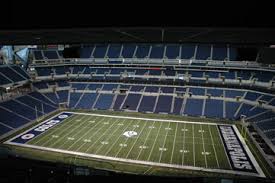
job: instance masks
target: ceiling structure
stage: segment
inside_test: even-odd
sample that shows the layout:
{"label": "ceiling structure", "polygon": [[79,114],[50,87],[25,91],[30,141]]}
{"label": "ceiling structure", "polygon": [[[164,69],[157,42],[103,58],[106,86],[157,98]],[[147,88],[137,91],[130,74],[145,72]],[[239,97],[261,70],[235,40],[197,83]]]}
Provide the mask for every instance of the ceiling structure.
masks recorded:
{"label": "ceiling structure", "polygon": [[211,27],[140,27],[94,27],[90,28],[61,28],[31,29],[20,29],[0,30],[0,41],[1,45],[9,45],[28,44],[32,45],[41,44],[68,44],[91,43],[101,43],[108,42],[112,43],[131,42],[141,42],[164,43],[193,43],[197,42],[202,43],[213,43],[243,44],[254,44],[258,45],[269,44],[275,44],[275,28],[244,28],[236,27],[238,28],[226,27],[224,28],[218,27],[219,28]]}

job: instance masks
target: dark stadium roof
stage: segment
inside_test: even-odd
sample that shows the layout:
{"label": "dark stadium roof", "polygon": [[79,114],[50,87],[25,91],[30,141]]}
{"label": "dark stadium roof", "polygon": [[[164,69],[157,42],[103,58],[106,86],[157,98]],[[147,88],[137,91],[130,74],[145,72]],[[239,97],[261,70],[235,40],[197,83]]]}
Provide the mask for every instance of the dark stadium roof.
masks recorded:
{"label": "dark stadium roof", "polygon": [[220,3],[201,2],[175,2],[171,3],[163,2],[146,3],[131,1],[131,3],[120,3],[116,1],[94,1],[90,4],[76,3],[75,1],[58,4],[57,2],[46,2],[42,4],[29,3],[24,1],[14,2],[9,1],[7,6],[0,11],[7,11],[7,16],[1,19],[0,28],[0,44],[41,44],[64,43],[81,43],[104,42],[200,42],[223,43],[252,44],[275,44],[275,26],[273,10],[267,4],[264,8],[257,2],[254,6],[252,1],[247,4],[241,5],[239,1],[237,4],[233,2]]}
{"label": "dark stadium roof", "polygon": [[68,44],[73,43],[82,43],[105,42],[159,42],[157,43],[166,42],[176,42],[174,43],[189,42],[214,43],[248,44],[275,44],[275,28],[270,29],[266,28],[216,28],[188,27],[180,28],[144,27],[107,27],[103,28],[81,28],[59,29],[35,29],[13,30],[0,30],[0,40],[1,44],[47,44],[64,43]]}

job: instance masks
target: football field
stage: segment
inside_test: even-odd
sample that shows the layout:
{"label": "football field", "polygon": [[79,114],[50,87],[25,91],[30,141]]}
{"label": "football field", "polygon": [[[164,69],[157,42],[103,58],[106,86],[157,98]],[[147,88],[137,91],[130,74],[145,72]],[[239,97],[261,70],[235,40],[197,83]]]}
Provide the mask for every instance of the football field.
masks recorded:
{"label": "football field", "polygon": [[179,121],[156,119],[104,115],[89,113],[63,112],[50,119],[41,123],[9,140],[5,143],[14,145],[62,153],[95,158],[139,164],[184,169],[249,175],[256,176],[264,176],[260,168],[255,159],[243,141],[237,129],[234,125],[210,123]]}

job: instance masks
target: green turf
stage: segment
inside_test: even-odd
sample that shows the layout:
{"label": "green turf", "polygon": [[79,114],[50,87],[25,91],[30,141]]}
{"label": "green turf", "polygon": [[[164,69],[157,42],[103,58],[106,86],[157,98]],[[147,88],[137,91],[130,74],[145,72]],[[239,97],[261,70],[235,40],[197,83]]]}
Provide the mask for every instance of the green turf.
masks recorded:
{"label": "green turf", "polygon": [[[31,140],[28,144],[38,146],[83,153],[100,155],[112,157],[169,164],[176,165],[183,165],[207,168],[231,169],[225,153],[222,141],[221,141],[216,124],[206,124],[167,122],[133,119],[129,119],[109,117],[95,116],[80,114],[75,114],[53,128]],[[122,135],[127,131],[133,131],[137,132],[137,136],[128,138]]]}

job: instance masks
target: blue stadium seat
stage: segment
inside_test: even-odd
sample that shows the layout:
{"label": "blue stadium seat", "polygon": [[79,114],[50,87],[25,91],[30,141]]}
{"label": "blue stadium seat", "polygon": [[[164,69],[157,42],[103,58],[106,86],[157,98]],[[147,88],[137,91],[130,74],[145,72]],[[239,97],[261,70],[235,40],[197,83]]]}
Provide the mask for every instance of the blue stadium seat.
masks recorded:
{"label": "blue stadium seat", "polygon": [[120,110],[120,108],[126,96],[127,95],[118,95],[114,104],[113,109],[116,110]]}
{"label": "blue stadium seat", "polygon": [[79,100],[82,95],[82,93],[71,92],[70,94],[70,98],[69,101],[70,99],[69,106],[70,108],[74,108],[76,104],[77,104]]}
{"label": "blue stadium seat", "polygon": [[175,114],[180,115],[181,110],[183,103],[183,99],[181,98],[176,97],[174,103],[174,107],[172,113]]}
{"label": "blue stadium seat", "polygon": [[240,103],[236,102],[232,102],[226,101],[225,105],[226,113],[226,118],[229,119],[235,119],[234,115],[239,107]]}
{"label": "blue stadium seat", "polygon": [[251,76],[251,71],[245,71],[241,70],[243,71],[238,71],[237,73],[237,77],[241,78],[243,80],[250,80]]}
{"label": "blue stadium seat", "polygon": [[161,87],[160,91],[163,93],[174,93],[174,88],[172,87]]}
{"label": "blue stadium seat", "polygon": [[226,59],[227,57],[228,59],[227,52],[227,46],[225,45],[214,45],[213,48],[213,52],[212,59],[215,60],[220,60],[222,61]]}
{"label": "blue stadium seat", "polygon": [[152,47],[151,52],[149,57],[151,58],[155,58],[162,59],[164,54],[164,45],[152,45]]}
{"label": "blue stadium seat", "polygon": [[110,71],[110,69],[108,68],[97,68],[97,72],[95,73],[99,74],[103,74],[111,72]]}
{"label": "blue stadium seat", "polygon": [[59,99],[59,103],[64,103],[68,102],[68,90],[65,90],[61,91],[57,91],[57,92]]}
{"label": "blue stadium seat", "polygon": [[207,60],[211,55],[211,45],[198,45],[196,55],[196,59],[199,60]]}
{"label": "blue stadium seat", "polygon": [[124,46],[123,44],[122,57],[125,58],[133,58],[136,47],[136,45],[130,44],[125,44]]}
{"label": "blue stadium seat", "polygon": [[88,89],[90,90],[94,90],[101,89],[102,88],[102,84],[95,83],[91,83],[90,85],[89,83]]}
{"label": "blue stadium seat", "polygon": [[130,90],[131,91],[135,92],[139,92],[144,89],[144,86],[140,86],[136,85],[137,86],[132,86]]}
{"label": "blue stadium seat", "polygon": [[13,70],[7,66],[2,66],[4,67],[0,67],[0,72],[3,76],[8,78],[8,79],[13,81],[14,82],[18,82],[26,80],[26,78],[25,78]]}
{"label": "blue stadium seat", "polygon": [[104,58],[107,50],[107,45],[96,45],[95,49],[93,53],[93,57],[96,58]]}
{"label": "blue stadium seat", "polygon": [[244,93],[243,91],[233,90],[225,90],[225,97],[228,98],[234,98],[238,96],[239,96],[243,97]]}
{"label": "blue stadium seat", "polygon": [[201,71],[190,71],[188,72],[190,76],[191,74],[191,77],[195,77],[202,78],[203,76],[203,72]]}
{"label": "blue stadium seat", "polygon": [[112,94],[101,94],[98,99],[96,104],[95,104],[94,108],[99,109],[103,109],[105,110],[110,109],[113,99],[114,95]]}
{"label": "blue stadium seat", "polygon": [[94,47],[84,47],[80,49],[80,58],[90,58],[93,50],[94,50]]}
{"label": "blue stadium seat", "polygon": [[38,89],[47,89],[48,87],[47,83],[45,82],[41,82],[37,83],[33,83],[33,86]]}
{"label": "blue stadium seat", "polygon": [[95,93],[84,93],[82,97],[79,102],[75,108],[80,109],[91,109],[94,103],[97,96],[97,94]]}
{"label": "blue stadium seat", "polygon": [[104,84],[102,90],[109,91],[111,91],[117,89],[118,85],[119,84]]}
{"label": "blue stadium seat", "polygon": [[275,73],[273,72],[263,72],[265,71],[261,72],[259,71],[257,72],[256,72],[254,77],[252,78],[257,78],[258,80],[256,81],[266,82],[270,82],[275,75]]}
{"label": "blue stadium seat", "polygon": [[240,108],[240,109],[236,115],[235,118],[236,116],[236,120],[237,119],[241,117],[241,115],[243,115],[247,116],[250,111],[250,110],[253,106],[248,104],[244,104],[243,102],[243,104]]}
{"label": "blue stadium seat", "polygon": [[166,47],[166,51],[165,56],[169,59],[177,59],[175,58],[179,57],[180,46],[178,45],[167,45]]}
{"label": "blue stadium seat", "polygon": [[194,58],[195,52],[196,45],[189,44],[191,45],[186,44],[184,45],[182,45],[181,48],[181,59],[191,59],[193,56]]}
{"label": "blue stadium seat", "polygon": [[200,95],[204,96],[205,94],[205,89],[203,88],[190,88],[189,91],[190,93],[191,91],[192,95]]}
{"label": "blue stadium seat", "polygon": [[143,58],[147,57],[149,53],[150,45],[144,45],[146,44],[142,45],[138,45],[136,52],[135,57],[139,58]]}
{"label": "blue stadium seat", "polygon": [[237,59],[237,48],[231,47],[229,49],[229,60],[232,61],[236,61]]}
{"label": "blue stadium seat", "polygon": [[168,96],[160,95],[158,99],[155,111],[157,113],[170,113],[172,101],[173,96],[172,98],[172,96]]}
{"label": "blue stadium seat", "polygon": [[236,79],[235,71],[230,71],[226,72],[221,72],[221,74],[220,75],[225,77],[225,79]]}
{"label": "blue stadium seat", "polygon": [[274,96],[268,95],[262,95],[262,97],[258,100],[266,101],[267,102],[271,101],[271,99],[275,98]]}
{"label": "blue stadium seat", "polygon": [[35,69],[37,72],[38,76],[50,76],[51,74],[52,73],[53,73],[52,69],[48,67],[38,67],[40,68],[36,67]]}
{"label": "blue stadium seat", "polygon": [[78,90],[85,90],[85,89],[87,86],[87,84],[85,83],[72,83],[72,88],[74,88]]}
{"label": "blue stadium seat", "polygon": [[221,97],[223,94],[223,90],[219,89],[207,89],[207,94],[211,94],[209,95],[216,97]]}
{"label": "blue stadium seat", "polygon": [[141,112],[153,112],[156,100],[156,96],[143,96],[143,97],[140,104],[138,111]]}
{"label": "blue stadium seat", "polygon": [[161,70],[149,70],[149,75],[156,75],[160,76],[161,74]]}
{"label": "blue stadium seat", "polygon": [[205,75],[208,75],[209,78],[219,78],[219,74],[221,73],[217,72],[205,72]]}
{"label": "blue stadium seat", "polygon": [[51,92],[49,93],[42,93],[52,101],[56,103],[56,104],[60,102],[59,101],[57,97],[56,93]]}
{"label": "blue stadium seat", "polygon": [[48,59],[58,59],[59,58],[57,52],[58,51],[52,50],[45,50],[44,52],[43,50],[44,56]]}
{"label": "blue stadium seat", "polygon": [[33,50],[35,60],[43,60],[44,58],[41,51],[39,50],[35,50],[34,52]]}
{"label": "blue stadium seat", "polygon": [[245,99],[253,101],[257,101],[255,100],[258,99],[262,94],[254,92],[247,92],[246,97],[245,95]]}
{"label": "blue stadium seat", "polygon": [[123,73],[125,69],[116,68],[112,68],[110,74],[119,74]]}
{"label": "blue stadium seat", "polygon": [[175,76],[176,74],[177,73],[173,70],[165,70],[163,71],[166,76]]}
{"label": "blue stadium seat", "polygon": [[1,124],[0,125],[0,136],[12,130],[12,128],[10,128]]}
{"label": "blue stadium seat", "polygon": [[107,55],[109,58],[117,58],[121,55],[120,54],[122,48],[122,45],[116,44],[111,44],[109,47]]}
{"label": "blue stadium seat", "polygon": [[202,114],[203,100],[199,99],[188,98],[186,102],[186,104],[184,110],[184,114],[186,114],[190,116],[201,116]]}
{"label": "blue stadium seat", "polygon": [[128,94],[128,95],[123,105],[122,109],[136,110],[138,104],[141,97],[141,95],[139,94]]}
{"label": "blue stadium seat", "polygon": [[13,128],[17,128],[29,122],[27,119],[26,121],[26,119],[14,114],[14,113],[8,111],[1,108],[0,109],[0,114],[1,118],[0,122]]}
{"label": "blue stadium seat", "polygon": [[22,76],[27,79],[31,79],[30,78],[27,72],[22,68],[18,66],[10,66],[10,67]]}
{"label": "blue stadium seat", "polygon": [[159,92],[159,87],[153,86],[146,86],[145,91],[146,92],[156,93]]}
{"label": "blue stadium seat", "polygon": [[84,66],[75,66],[74,65],[72,74],[76,74],[81,73],[79,74],[83,73],[83,72],[86,67]]}
{"label": "blue stadium seat", "polygon": [[206,98],[205,111],[204,115],[207,117],[214,118],[223,118],[223,100],[207,99]]}

